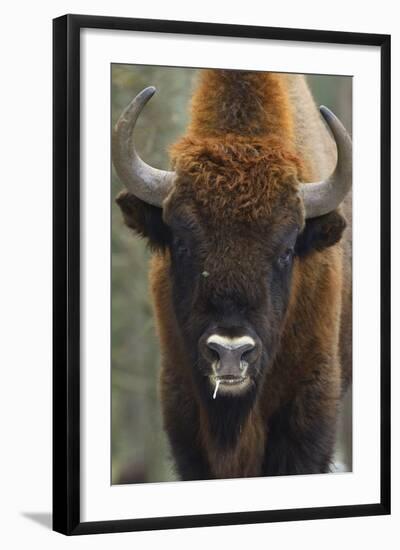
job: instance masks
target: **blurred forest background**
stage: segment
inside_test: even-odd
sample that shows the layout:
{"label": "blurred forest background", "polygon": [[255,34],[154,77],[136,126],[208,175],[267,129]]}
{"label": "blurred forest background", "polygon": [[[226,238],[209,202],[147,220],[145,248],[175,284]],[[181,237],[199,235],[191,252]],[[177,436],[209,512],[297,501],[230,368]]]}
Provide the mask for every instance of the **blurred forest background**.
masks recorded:
{"label": "blurred forest background", "polygon": [[[112,203],[112,433],[112,484],[167,481],[176,479],[165,435],[163,431],[158,395],[158,376],[160,365],[159,349],[154,324],[147,280],[149,253],[144,242],[123,225],[121,215],[114,199],[122,188],[113,168],[111,197]],[[188,120],[190,99],[198,71],[194,69],[112,64],[112,126],[116,123],[123,109],[139,91],[152,84],[157,88],[157,93],[142,113],[137,124],[136,145],[142,157],[154,167],[169,169],[168,147],[184,132]],[[352,119],[352,77],[309,75],[308,79],[317,103],[326,105],[336,113],[350,132]],[[342,464],[342,470],[351,470],[351,443],[352,439],[351,396],[350,391],[344,405],[338,436],[336,459]]]}

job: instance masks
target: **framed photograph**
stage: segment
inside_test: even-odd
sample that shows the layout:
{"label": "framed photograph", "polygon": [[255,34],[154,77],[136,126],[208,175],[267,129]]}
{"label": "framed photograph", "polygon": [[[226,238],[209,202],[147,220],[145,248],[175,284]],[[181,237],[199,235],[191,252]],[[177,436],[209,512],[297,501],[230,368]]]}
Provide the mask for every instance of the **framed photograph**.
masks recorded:
{"label": "framed photograph", "polygon": [[54,529],[66,535],[390,514],[390,36],[382,35],[72,15],[54,19]]}

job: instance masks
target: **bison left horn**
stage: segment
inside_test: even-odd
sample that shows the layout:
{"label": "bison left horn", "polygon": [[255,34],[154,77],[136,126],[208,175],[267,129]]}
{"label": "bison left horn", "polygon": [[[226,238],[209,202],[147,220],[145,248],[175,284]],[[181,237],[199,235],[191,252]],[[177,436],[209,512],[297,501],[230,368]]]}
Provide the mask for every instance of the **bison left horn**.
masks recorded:
{"label": "bison left horn", "polygon": [[166,171],[157,169],[145,163],[140,157],[136,151],[134,143],[134,131],[137,120],[143,108],[149,100],[155,94],[156,89],[152,86],[144,89],[137,95],[122,113],[113,131],[112,140],[112,155],[114,166],[119,177],[122,182],[135,196],[144,201],[156,206],[161,206],[168,193],[173,185],[175,173],[171,171]]}
{"label": "bison left horn", "polygon": [[346,130],[338,118],[325,106],[321,106],[320,110],[332,133],[336,143],[337,149],[337,162],[336,167],[332,175],[328,178],[320,182],[309,183],[301,185],[300,192],[304,203],[306,218],[312,218],[324,215],[336,209],[344,199],[351,187],[352,183],[352,141]]}

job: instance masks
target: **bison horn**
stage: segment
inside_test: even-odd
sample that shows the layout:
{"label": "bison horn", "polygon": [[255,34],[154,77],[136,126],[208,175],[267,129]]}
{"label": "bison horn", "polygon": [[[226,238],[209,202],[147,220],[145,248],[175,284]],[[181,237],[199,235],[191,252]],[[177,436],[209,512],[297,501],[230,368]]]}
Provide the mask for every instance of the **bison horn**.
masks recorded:
{"label": "bison horn", "polygon": [[305,208],[306,218],[312,218],[324,215],[336,209],[344,199],[351,187],[352,183],[352,142],[346,130],[338,118],[325,106],[321,106],[320,110],[332,133],[336,142],[337,150],[337,162],[336,167],[332,175],[324,181],[304,184],[301,185],[300,191]]}
{"label": "bison horn", "polygon": [[163,201],[172,187],[174,179],[175,173],[170,171],[159,170],[145,163],[139,156],[136,151],[134,144],[134,130],[136,122],[143,108],[156,91],[155,87],[147,87],[138,94],[125,109],[121,115],[113,131],[112,140],[112,156],[115,169],[121,181],[135,196],[144,201],[156,206],[162,206]]}

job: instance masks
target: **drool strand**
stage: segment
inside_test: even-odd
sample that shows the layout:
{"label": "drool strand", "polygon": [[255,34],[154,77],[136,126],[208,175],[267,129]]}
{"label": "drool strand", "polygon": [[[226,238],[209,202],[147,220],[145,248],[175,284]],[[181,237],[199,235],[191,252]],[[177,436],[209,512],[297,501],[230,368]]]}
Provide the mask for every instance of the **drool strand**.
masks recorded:
{"label": "drool strand", "polygon": [[217,380],[216,383],[214,392],[213,397],[213,399],[216,399],[217,394],[220,383],[220,380]]}

